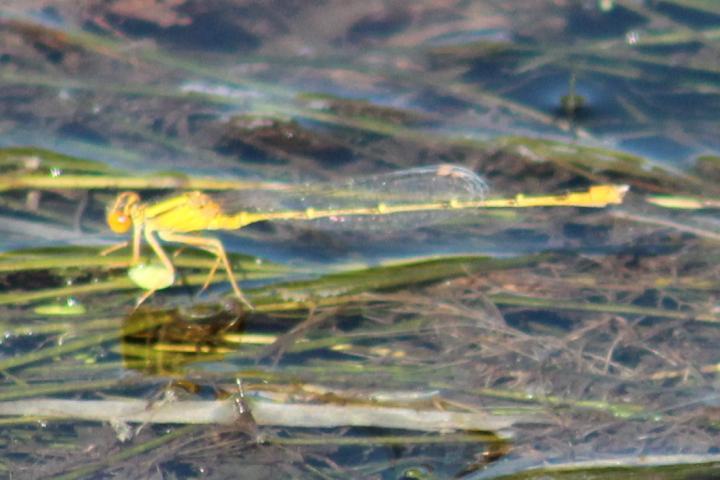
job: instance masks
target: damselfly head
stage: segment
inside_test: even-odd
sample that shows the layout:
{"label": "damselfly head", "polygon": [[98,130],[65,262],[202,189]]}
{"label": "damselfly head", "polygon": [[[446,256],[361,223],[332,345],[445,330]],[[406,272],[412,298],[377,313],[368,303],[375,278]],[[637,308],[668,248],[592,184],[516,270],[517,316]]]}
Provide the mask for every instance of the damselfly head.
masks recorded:
{"label": "damselfly head", "polygon": [[108,211],[106,218],[106,222],[111,230],[115,233],[119,234],[123,234],[129,231],[133,224],[132,215],[132,211],[139,203],[140,199],[137,193],[133,192],[122,192],[116,199],[113,205]]}

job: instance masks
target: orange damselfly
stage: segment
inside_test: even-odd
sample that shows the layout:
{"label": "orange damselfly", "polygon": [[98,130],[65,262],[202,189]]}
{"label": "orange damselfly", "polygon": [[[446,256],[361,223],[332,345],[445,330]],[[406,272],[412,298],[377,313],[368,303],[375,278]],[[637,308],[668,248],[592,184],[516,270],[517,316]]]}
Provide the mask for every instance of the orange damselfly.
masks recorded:
{"label": "orange damselfly", "polygon": [[[452,165],[441,165],[412,169],[359,179],[338,185],[299,186],[288,190],[228,192],[212,195],[197,191],[186,192],[150,203],[143,203],[137,192],[121,192],[107,213],[107,223],[112,231],[123,235],[132,229],[132,265],[140,265],[140,248],[143,240],[149,245],[162,264],[168,276],[167,284],[156,288],[164,288],[174,282],[176,268],[160,242],[169,242],[202,249],[214,255],[216,260],[203,287],[207,287],[222,264],[235,294],[247,307],[253,308],[241,291],[223,245],[220,239],[198,235],[197,232],[217,230],[236,230],[257,222],[277,220],[324,220],[333,226],[351,223],[353,218],[387,216],[399,217],[422,214],[435,215],[450,211],[495,207],[571,206],[598,207],[621,202],[628,187],[613,185],[597,185],[587,191],[545,196],[517,196],[507,199],[486,199],[487,185],[479,176],[466,168]],[[155,290],[148,287],[148,293],[140,299],[140,303]]]}

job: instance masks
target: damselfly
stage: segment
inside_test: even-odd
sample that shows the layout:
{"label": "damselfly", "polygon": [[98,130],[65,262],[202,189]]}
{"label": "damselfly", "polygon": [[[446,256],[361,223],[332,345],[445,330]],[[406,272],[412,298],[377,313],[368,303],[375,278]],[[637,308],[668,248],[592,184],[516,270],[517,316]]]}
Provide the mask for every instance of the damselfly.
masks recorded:
{"label": "damselfly", "polygon": [[216,257],[203,288],[210,284],[218,268],[223,266],[236,297],[251,309],[251,304],[242,293],[220,239],[197,235],[197,232],[216,230],[236,230],[260,221],[321,220],[327,223],[343,226],[361,217],[392,217],[400,219],[418,214],[441,215],[445,212],[471,209],[497,207],[569,206],[600,207],[622,202],[627,186],[597,185],[586,191],[547,196],[517,196],[507,199],[486,199],[487,186],[484,180],[467,168],[450,165],[440,165],[412,169],[335,184],[302,185],[285,190],[228,192],[213,195],[197,191],[187,192],[144,204],[137,192],[121,192],[107,213],[107,223],[113,232],[123,234],[132,229],[132,266],[140,265],[140,247],[144,239],[162,263],[167,279],[160,285],[150,288],[143,300],[156,289],[165,288],[174,282],[176,268],[160,242],[171,242],[205,250]]}

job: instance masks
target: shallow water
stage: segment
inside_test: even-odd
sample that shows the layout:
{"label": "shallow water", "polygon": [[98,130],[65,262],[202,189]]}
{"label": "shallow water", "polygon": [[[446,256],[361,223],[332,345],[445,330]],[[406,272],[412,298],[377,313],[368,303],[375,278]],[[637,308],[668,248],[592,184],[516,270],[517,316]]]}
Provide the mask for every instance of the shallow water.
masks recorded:
{"label": "shallow water", "polygon": [[[15,478],[152,477],[207,478],[284,476],[298,478],[497,478],[550,464],[568,464],[579,472],[590,464],[698,465],[717,461],[717,354],[720,163],[717,131],[720,82],[716,4],[702,1],[523,1],[346,3],[121,0],[111,3],[32,0],[0,6],[0,271],[0,323],[5,333],[0,349],[0,400],[28,404],[40,398],[95,400],[117,395],[160,402],[247,397],[248,406],[231,425],[182,426],[182,421],[139,427],[130,423],[10,417],[0,436],[3,468]],[[213,260],[203,252],[167,246],[179,271],[175,287],[158,291],[137,312],[132,309],[142,291],[127,278],[127,255],[97,256],[100,250],[119,240],[104,224],[106,210],[122,187],[100,183],[109,179],[129,179],[150,203],[179,191],[183,181],[205,179],[267,182],[244,193],[250,206],[273,211],[280,202],[268,182],[299,186],[302,210],[308,211],[307,184],[321,206],[326,183],[337,186],[363,178],[441,163],[464,166],[488,182],[491,199],[579,192],[595,184],[629,185],[623,204],[604,208],[552,207],[487,209],[399,221],[378,214],[345,230],[310,221],[261,222],[234,232],[216,232],[230,254],[242,287],[258,310],[251,314],[232,304],[229,284],[221,278],[197,296]],[[406,409],[422,412],[489,412],[504,428],[459,424],[451,436],[375,424],[318,428],[252,422],[259,402]],[[13,186],[12,181],[49,177],[66,184]],[[384,195],[424,193],[403,187],[367,190]],[[596,471],[600,478],[624,478],[625,473]],[[675,209],[657,205],[668,196]]]}

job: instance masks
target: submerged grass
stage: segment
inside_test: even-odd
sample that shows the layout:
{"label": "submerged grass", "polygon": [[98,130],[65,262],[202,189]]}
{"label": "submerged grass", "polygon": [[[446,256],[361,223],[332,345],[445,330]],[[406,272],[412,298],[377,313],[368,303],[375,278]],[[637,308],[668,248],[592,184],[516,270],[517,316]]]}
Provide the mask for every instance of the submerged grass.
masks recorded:
{"label": "submerged grass", "polygon": [[[140,401],[147,412],[162,405],[229,402],[237,421],[231,426],[131,426],[109,416],[109,424],[10,416],[3,423],[1,465],[15,477],[74,478],[112,475],[139,479],[161,471],[163,476],[247,477],[508,478],[687,478],[716,471],[717,420],[719,234],[715,215],[720,194],[714,109],[718,94],[717,29],[710,25],[692,26],[699,16],[719,13],[708,1],[678,0],[650,6],[627,0],[561,8],[557,2],[449,2],[444,12],[418,1],[411,11],[399,5],[357,16],[341,2],[324,5],[323,18],[337,14],[339,33],[311,27],[301,29],[313,38],[303,55],[287,54],[296,20],[316,18],[262,6],[240,18],[221,16],[249,37],[231,54],[189,55],[177,38],[201,40],[181,9],[148,0],[145,11],[129,15],[120,2],[91,2],[76,10],[36,0],[0,11],[3,144],[38,145],[0,149],[0,320],[4,334],[0,347],[0,399],[19,408],[33,400],[112,402],[121,397]],[[187,250],[172,259],[183,276],[175,288],[157,292],[145,306],[134,309],[139,290],[127,276],[128,252],[98,256],[106,241],[105,209],[120,189],[138,190],[151,199],[175,190],[278,189],[310,179],[356,178],[363,171],[391,171],[429,163],[461,163],[486,177],[496,197],[564,193],[602,182],[632,186],[624,204],[606,209],[546,208],[471,215],[409,232],[362,231],[326,236],[294,224],[263,224],[240,233],[267,252],[302,250],[301,260],[272,262],[234,253],[231,260],[256,310],[251,313],[224,296],[193,297],[213,265],[212,256]],[[274,408],[324,407],[348,416],[361,411],[373,419],[324,429],[252,422],[252,405],[259,400]],[[489,425],[492,433],[467,431],[462,422],[447,425],[448,434],[408,433],[422,416],[440,412],[509,420],[509,429]],[[669,143],[674,153],[661,162],[633,147],[637,138]],[[327,262],[339,251],[368,252],[356,245],[377,245],[382,259]],[[379,421],[392,408],[409,415],[403,428]],[[263,36],[244,21],[267,14],[281,23],[262,22]],[[73,21],[36,22],[37,11]],[[147,44],[129,25],[148,23]],[[579,25],[605,33],[573,36]],[[203,10],[208,15],[230,5],[222,2]],[[306,261],[313,247],[325,262]],[[531,471],[537,463],[562,464]],[[92,34],[69,25],[87,25]]]}

